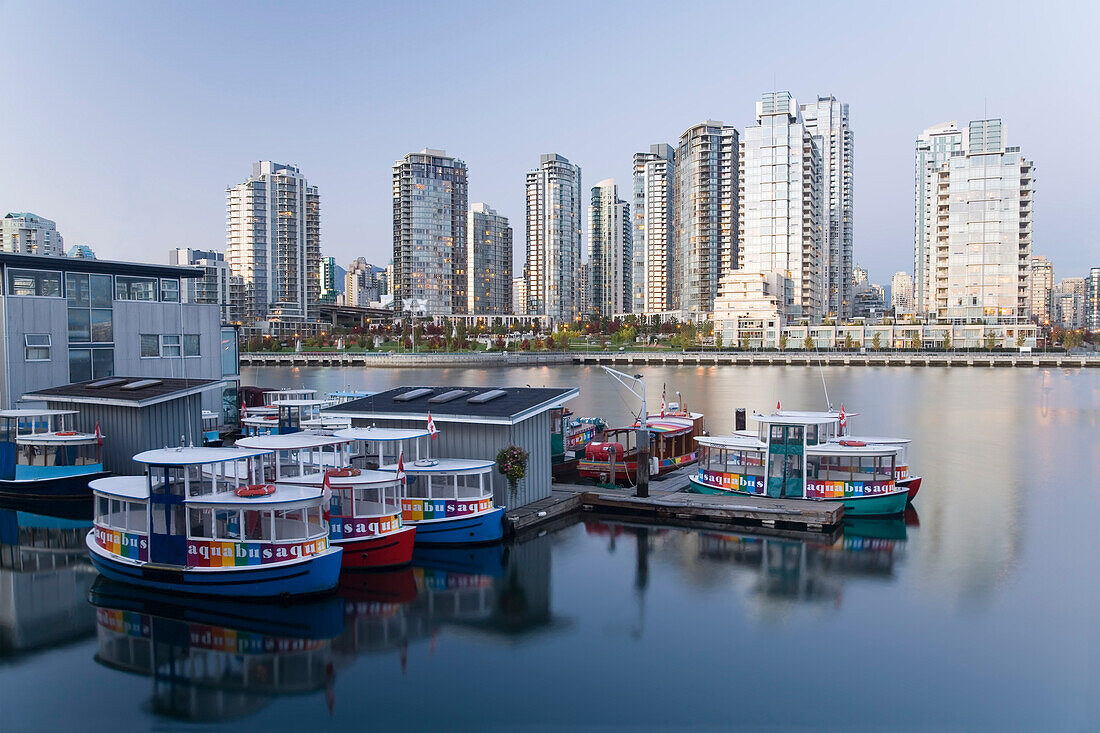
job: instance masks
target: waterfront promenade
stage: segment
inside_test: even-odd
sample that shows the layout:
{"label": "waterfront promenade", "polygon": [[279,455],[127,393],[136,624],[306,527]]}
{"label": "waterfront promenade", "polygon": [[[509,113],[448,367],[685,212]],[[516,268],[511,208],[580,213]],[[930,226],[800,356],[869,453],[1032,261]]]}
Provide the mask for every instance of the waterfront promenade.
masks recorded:
{"label": "waterfront promenade", "polygon": [[959,367],[1075,368],[1100,368],[1100,354],[1076,354],[1037,352],[1028,353],[973,351],[920,352],[879,350],[862,352],[838,351],[799,351],[779,352],[701,351],[677,352],[618,352],[612,351],[568,352],[412,353],[380,352],[268,352],[242,353],[240,359],[243,366],[350,367],[424,367],[556,365],[665,365],[708,366],[713,365],[818,366]]}

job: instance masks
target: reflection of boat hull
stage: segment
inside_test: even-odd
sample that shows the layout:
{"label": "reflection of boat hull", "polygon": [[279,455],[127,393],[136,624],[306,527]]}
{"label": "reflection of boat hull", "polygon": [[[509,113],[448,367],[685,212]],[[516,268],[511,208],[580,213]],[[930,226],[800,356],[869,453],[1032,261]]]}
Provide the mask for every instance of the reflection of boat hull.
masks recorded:
{"label": "reflection of boat hull", "polygon": [[282,598],[323,594],[333,590],[338,582],[342,551],[335,547],[300,560],[266,567],[262,566],[210,570],[204,569],[184,569],[120,559],[106,553],[95,541],[91,531],[85,539],[93,565],[104,576],[113,581],[161,591],[187,593],[196,595],[244,598]]}
{"label": "reflection of boat hull", "polygon": [[345,573],[341,575],[338,591],[341,598],[350,601],[403,604],[412,602],[417,597],[417,588],[413,568],[402,568],[395,570],[386,570],[375,572]]}
{"label": "reflection of boat hull", "polygon": [[416,544],[472,544],[496,542],[503,538],[503,507],[495,507],[488,511],[478,514],[435,520],[418,520],[410,523],[416,527]]}
{"label": "reflection of boat hull", "polygon": [[922,478],[918,476],[899,480],[897,482],[898,487],[906,489],[908,493],[907,497],[909,502],[912,502],[915,498],[921,485]]}
{"label": "reflection of boat hull", "polygon": [[906,525],[903,519],[899,517],[874,518],[852,517],[845,516],[843,520],[843,533],[845,537],[857,537],[873,539],[903,540],[907,539]]}
{"label": "reflection of boat hull", "polygon": [[[903,489],[886,494],[872,496],[820,499],[793,498],[794,501],[825,501],[841,503],[845,506],[844,516],[891,516],[903,513],[908,502],[908,492]],[[695,476],[691,476],[690,481],[691,490],[697,493],[712,495],[732,495],[767,498],[759,494],[716,488],[703,483]]]}
{"label": "reflection of boat hull", "polygon": [[336,596],[283,604],[264,604],[192,598],[175,594],[168,594],[113,582],[100,576],[89,591],[88,600],[97,607],[134,612],[174,620],[215,626],[261,634],[306,639],[329,639],[341,634],[344,624],[343,605]]}
{"label": "reflection of boat hull", "polygon": [[477,547],[417,547],[413,556],[413,566],[455,573],[501,577],[506,562],[505,548],[500,544]]}
{"label": "reflection of boat hull", "polygon": [[333,545],[343,548],[343,567],[360,569],[393,567],[408,564],[412,557],[416,527],[408,526],[381,536],[344,540],[332,539]]}
{"label": "reflection of boat hull", "polygon": [[108,476],[109,472],[98,471],[76,475],[17,480],[0,480],[0,499],[20,502],[25,505],[27,511],[35,511],[35,506],[46,514],[54,502],[87,502],[90,507],[92,495],[89,485],[90,481]]}

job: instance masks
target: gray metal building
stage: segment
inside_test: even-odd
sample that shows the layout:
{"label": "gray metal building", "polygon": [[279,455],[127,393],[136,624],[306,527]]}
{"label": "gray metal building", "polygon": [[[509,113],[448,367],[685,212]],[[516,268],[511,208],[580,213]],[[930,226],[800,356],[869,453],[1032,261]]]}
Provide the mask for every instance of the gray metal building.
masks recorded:
{"label": "gray metal building", "polygon": [[104,438],[102,454],[104,469],[119,474],[135,475],[144,473],[145,466],[132,461],[132,456],[143,451],[186,444],[202,445],[201,398],[204,393],[220,394],[222,380],[182,379],[153,379],[126,377],[111,377],[44,389],[26,395],[26,399],[45,402],[49,409],[78,410],[73,422],[74,429],[92,433],[97,423]]}
{"label": "gray metal building", "polygon": [[228,390],[206,392],[202,407],[222,413],[228,423],[235,413],[238,367],[236,329],[222,326],[218,305],[180,303],[181,279],[202,277],[202,268],[0,253],[0,344],[4,350],[0,366],[0,406],[11,408],[23,395],[49,387],[110,377],[119,374],[149,378],[225,380]]}
{"label": "gray metal building", "polygon": [[405,386],[322,410],[324,414],[351,417],[353,426],[364,426],[425,428],[429,412],[439,431],[436,439],[429,442],[432,457],[494,460],[500,449],[512,444],[523,448],[529,455],[526,477],[519,482],[514,497],[505,478],[495,471],[492,475],[496,505],[514,508],[548,497],[551,492],[550,410],[579,394],[579,389],[512,387],[429,387]]}

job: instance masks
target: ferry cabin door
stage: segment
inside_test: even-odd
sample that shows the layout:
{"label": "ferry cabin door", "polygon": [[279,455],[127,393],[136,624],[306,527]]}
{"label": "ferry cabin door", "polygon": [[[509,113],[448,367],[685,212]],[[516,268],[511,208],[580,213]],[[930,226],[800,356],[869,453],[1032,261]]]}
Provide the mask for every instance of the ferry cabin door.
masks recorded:
{"label": "ferry cabin door", "polygon": [[154,563],[187,566],[187,540],[185,523],[184,484],[182,475],[172,475],[172,471],[167,467],[151,466],[150,507],[150,561]]}
{"label": "ferry cabin door", "polygon": [[767,480],[767,495],[774,498],[802,498],[805,471],[804,464],[805,453],[804,440],[804,427],[800,425],[780,425],[772,424],[769,429]]}

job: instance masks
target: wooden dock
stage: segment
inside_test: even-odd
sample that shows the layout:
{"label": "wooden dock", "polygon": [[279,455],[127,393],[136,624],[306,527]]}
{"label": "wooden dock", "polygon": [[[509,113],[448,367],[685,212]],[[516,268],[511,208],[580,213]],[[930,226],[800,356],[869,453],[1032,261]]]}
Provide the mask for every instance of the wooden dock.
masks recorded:
{"label": "wooden dock", "polygon": [[841,524],[844,504],[837,502],[818,502],[730,495],[705,495],[688,492],[689,478],[698,468],[689,466],[655,480],[650,485],[650,495],[645,498],[636,497],[632,488],[613,489],[575,484],[555,484],[550,497],[505,513],[505,533],[511,537],[537,529],[545,529],[548,523],[579,511],[632,517],[638,520],[710,528],[764,528],[770,534],[793,535],[829,533]]}

